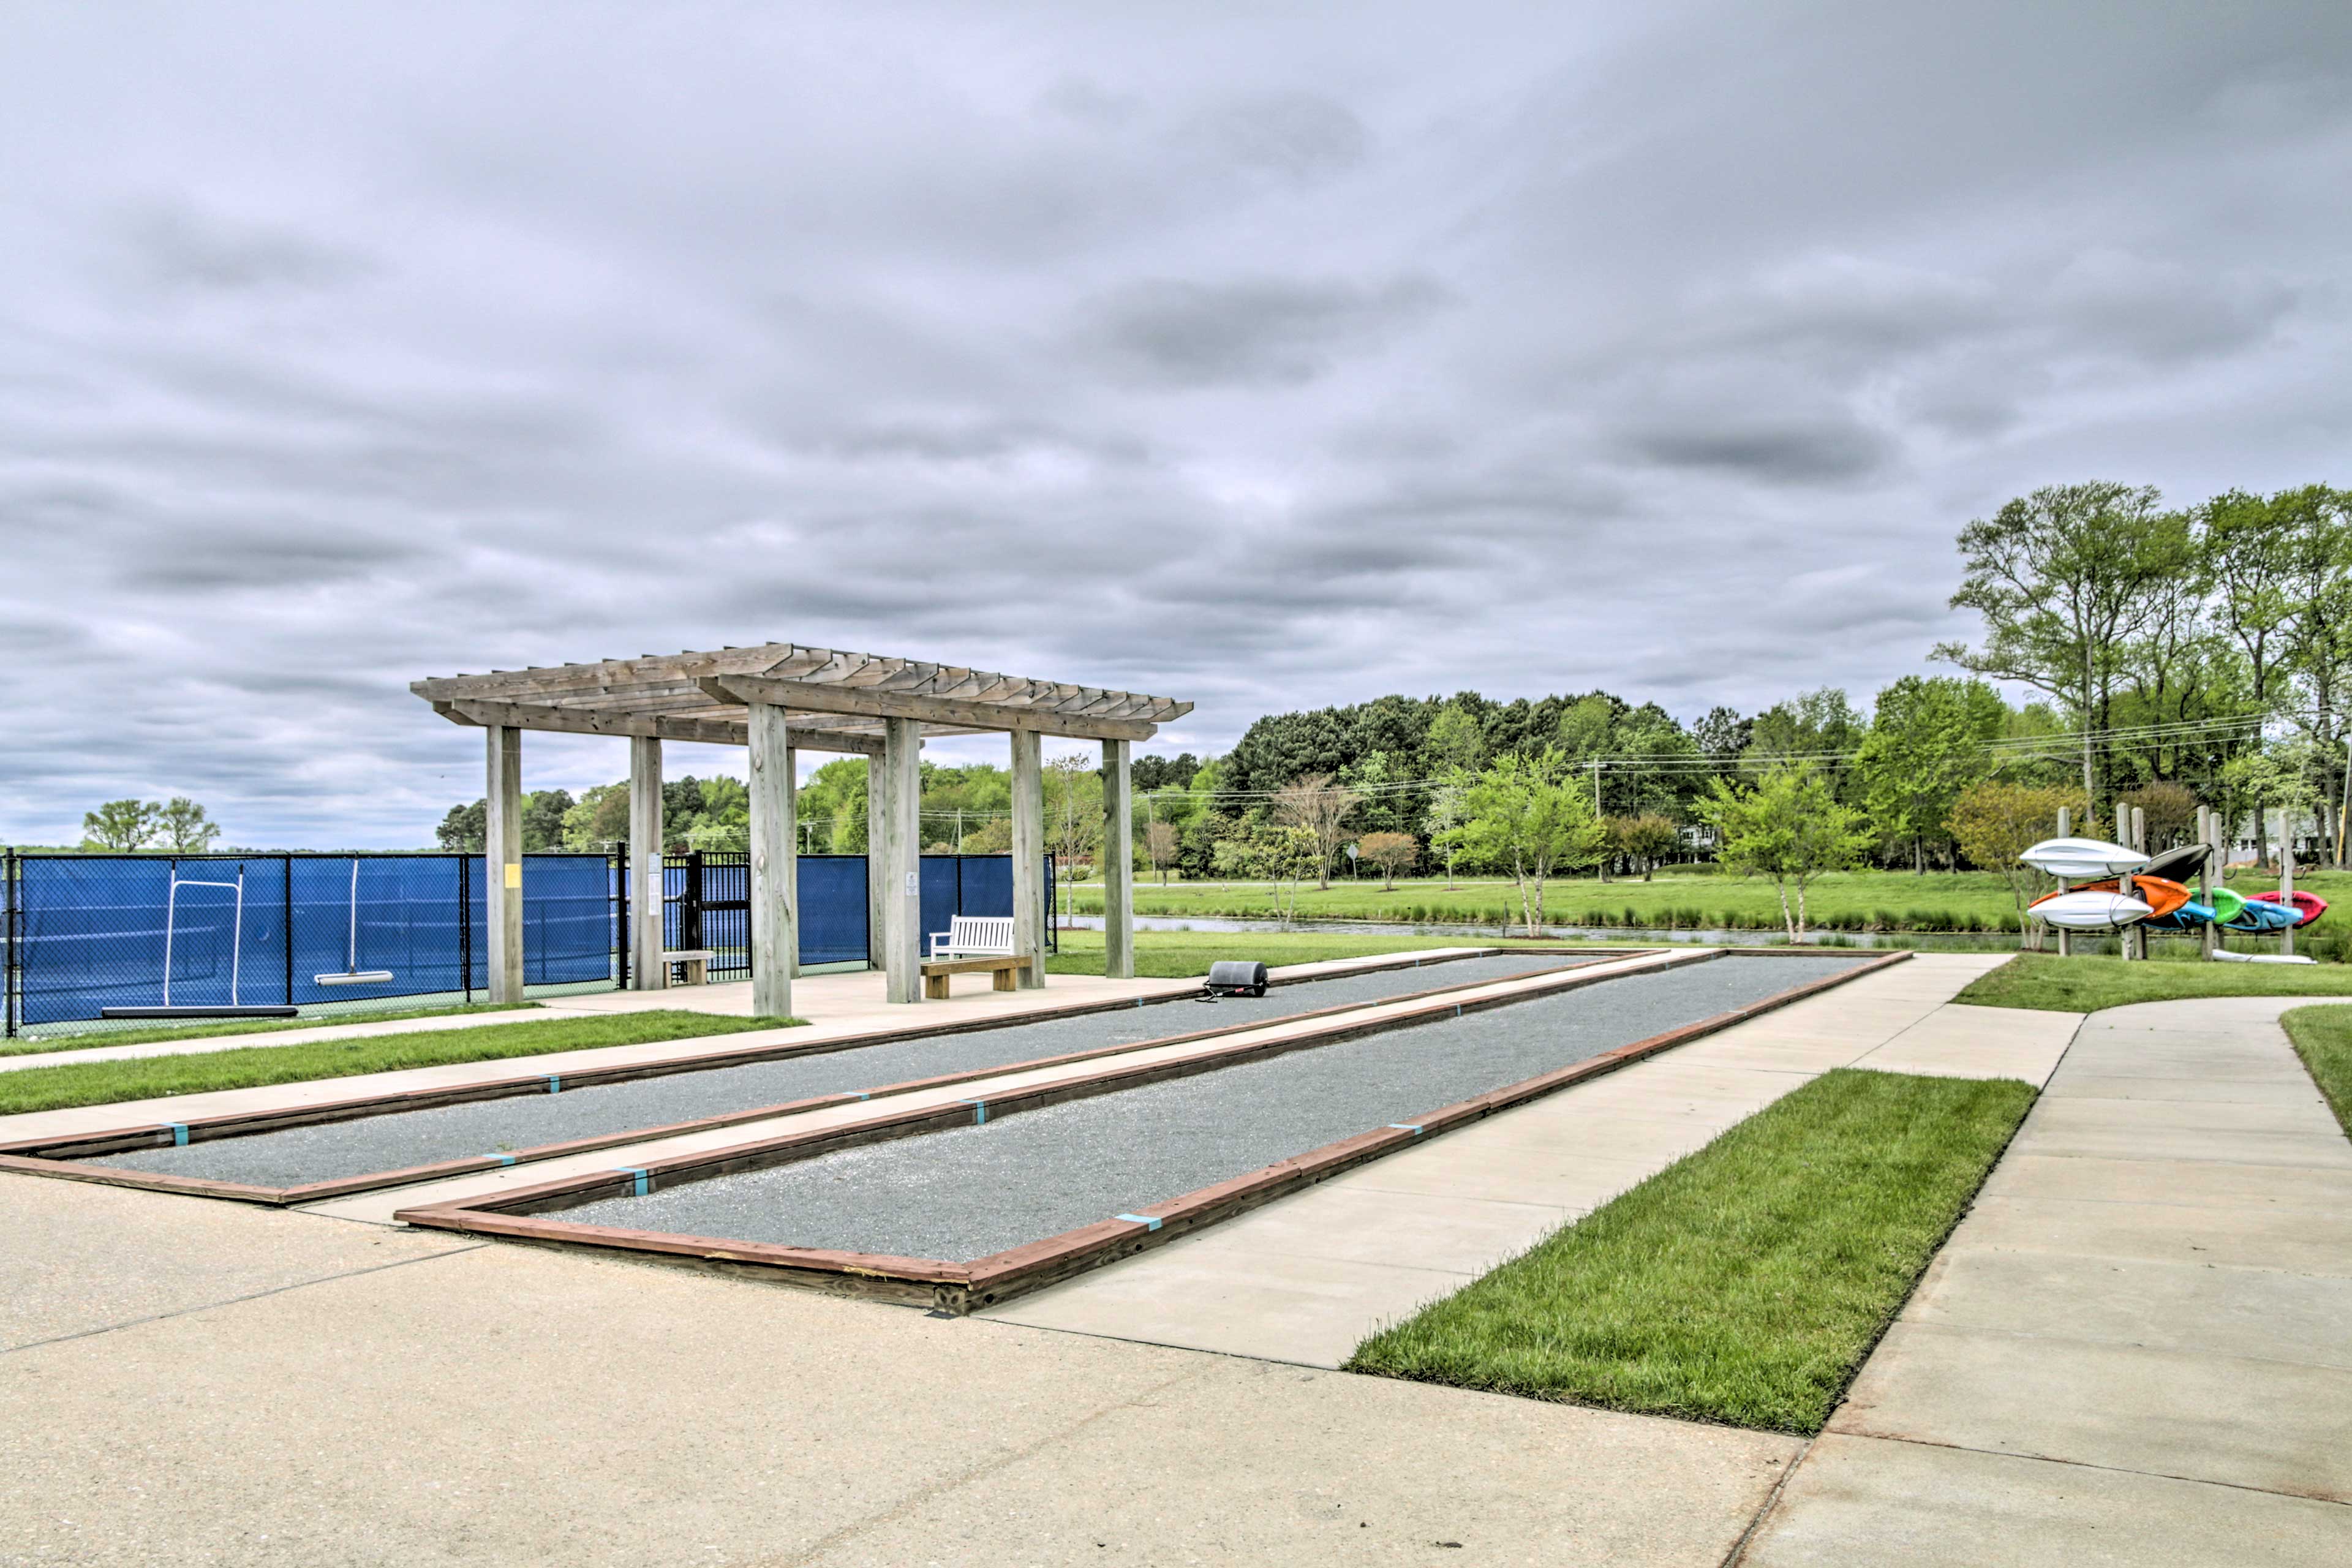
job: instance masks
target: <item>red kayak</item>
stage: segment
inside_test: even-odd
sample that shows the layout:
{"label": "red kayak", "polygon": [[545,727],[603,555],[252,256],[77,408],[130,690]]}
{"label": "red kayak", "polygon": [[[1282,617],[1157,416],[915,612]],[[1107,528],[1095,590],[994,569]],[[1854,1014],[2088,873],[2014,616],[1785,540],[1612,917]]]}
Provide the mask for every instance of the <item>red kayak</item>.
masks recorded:
{"label": "red kayak", "polygon": [[2328,907],[2327,901],[2312,893],[2299,889],[2289,895],[2273,890],[2249,895],[2251,899],[2273,903],[2288,903],[2300,911],[2301,917],[2295,923],[2297,928],[2311,923],[2324,914]]}

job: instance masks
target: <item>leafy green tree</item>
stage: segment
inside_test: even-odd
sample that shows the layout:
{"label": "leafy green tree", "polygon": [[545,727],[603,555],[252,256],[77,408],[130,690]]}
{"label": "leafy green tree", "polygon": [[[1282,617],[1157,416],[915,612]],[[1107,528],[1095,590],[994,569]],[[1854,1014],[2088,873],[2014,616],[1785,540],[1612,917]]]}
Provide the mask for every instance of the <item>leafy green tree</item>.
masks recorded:
{"label": "leafy green tree", "polygon": [[1430,803],[1423,818],[1432,848],[1444,857],[1448,890],[1454,889],[1455,856],[1461,847],[1466,817],[1465,802],[1474,776],[1467,769],[1449,769],[1430,793]]}
{"label": "leafy green tree", "polygon": [[2187,566],[2193,542],[2187,517],[2165,511],[2155,488],[2096,482],[2047,487],[2005,504],[1991,519],[1970,521],[1958,538],[1967,574],[1949,605],[1979,612],[1987,635],[1976,647],[1956,642],[1937,645],[1933,655],[1981,676],[2029,685],[2068,703],[2084,731],[2082,763],[2084,793],[2102,799],[2095,731],[2107,727],[2130,641],[2148,626],[2152,591]]}
{"label": "leafy green tree", "polygon": [[146,847],[156,836],[158,807],[131,798],[108,802],[85,815],[83,847],[131,852]]}
{"label": "leafy green tree", "polygon": [[563,814],[561,842],[566,849],[577,852],[594,852],[625,840],[628,830],[627,786],[624,782],[590,786]]}
{"label": "leafy green tree", "polygon": [[1960,855],[1978,868],[2000,874],[2010,888],[2021,929],[2030,930],[2032,944],[2038,950],[2042,941],[2042,926],[2024,918],[2031,900],[2054,887],[2055,881],[2019,859],[2026,849],[2054,834],[2058,812],[2067,810],[2079,821],[2088,815],[2088,804],[2078,788],[2069,785],[2029,785],[1988,779],[1974,784],[1956,800],[1949,818]]}
{"label": "leafy green tree", "polygon": [[1276,918],[1286,930],[1295,921],[1297,894],[1307,878],[1315,875],[1324,860],[1312,831],[1304,827],[1268,822],[1246,826],[1216,844],[1213,867],[1217,875],[1229,879],[1266,881],[1270,886]]}
{"label": "leafy green tree", "polygon": [[1430,722],[1423,749],[1424,773],[1433,777],[1455,769],[1472,773],[1483,767],[1488,758],[1485,734],[1477,718],[1457,700],[1442,705]]}
{"label": "leafy green tree", "polygon": [[1272,805],[1272,818],[1282,825],[1303,828],[1310,834],[1318,849],[1318,885],[1328,889],[1330,864],[1346,840],[1348,820],[1363,798],[1354,791],[1336,783],[1327,774],[1307,774],[1278,790]]}
{"label": "leafy green tree", "polygon": [[1542,924],[1545,880],[1558,870],[1597,866],[1607,852],[1607,831],[1595,816],[1584,786],[1569,775],[1568,760],[1559,747],[1552,746],[1531,757],[1514,751],[1496,760],[1465,791],[1463,805],[1465,821],[1457,831],[1465,848],[1485,863],[1510,873],[1517,887],[1528,935],[1538,935]]}
{"label": "leafy green tree", "polygon": [[164,847],[179,853],[201,854],[210,850],[222,831],[209,817],[206,809],[188,796],[174,796],[154,811],[155,829]]}
{"label": "leafy green tree", "polygon": [[1861,813],[1838,803],[1828,782],[1817,769],[1799,763],[1773,766],[1754,785],[1736,786],[1717,779],[1699,810],[1717,833],[1718,858],[1727,869],[1741,875],[1764,875],[1774,882],[1790,941],[1801,940],[1807,929],[1806,888],[1816,877],[1852,866],[1874,837],[1862,825]]}
{"label": "leafy green tree", "polygon": [[1382,871],[1384,890],[1393,889],[1395,877],[1401,872],[1409,872],[1418,861],[1421,846],[1412,835],[1390,831],[1367,833],[1358,843],[1360,858]]}
{"label": "leafy green tree", "polygon": [[445,850],[471,854],[483,853],[487,839],[487,800],[483,797],[467,805],[452,806],[436,830],[436,841]]}
{"label": "leafy green tree", "polygon": [[1997,693],[1982,682],[1948,677],[1904,676],[1879,693],[1872,729],[1861,745],[1858,764],[1868,812],[1884,837],[1910,840],[1916,873],[1925,874],[1925,845],[1948,839],[1948,814],[1963,791],[1991,769],[1988,743],[2000,732],[2007,708]]}
{"label": "leafy green tree", "polygon": [[1680,845],[1680,835],[1674,822],[1663,814],[1652,813],[1628,816],[1619,815],[1606,817],[1610,852],[1641,871],[1643,881],[1652,880],[1655,866]]}
{"label": "leafy green tree", "polygon": [[523,849],[529,853],[560,849],[565,847],[565,819],[577,804],[567,791],[557,789],[526,794],[520,821]]}

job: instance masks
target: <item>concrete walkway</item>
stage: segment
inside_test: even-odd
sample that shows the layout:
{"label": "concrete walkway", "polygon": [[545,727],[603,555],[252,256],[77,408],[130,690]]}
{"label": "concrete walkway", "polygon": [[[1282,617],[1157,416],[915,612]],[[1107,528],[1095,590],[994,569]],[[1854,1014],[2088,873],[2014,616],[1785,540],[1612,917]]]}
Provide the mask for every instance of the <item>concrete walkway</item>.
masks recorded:
{"label": "concrete walkway", "polygon": [[1717,1568],[1801,1448],[1782,1437],[975,1322],[688,1272],[78,1184],[0,1176],[0,1421],[12,1434],[0,1562],[58,1568],[578,1565],[582,1568],[897,1568],[908,1564],[1546,1564],[1548,1568]]}
{"label": "concrete walkway", "polygon": [[2245,997],[2116,1008],[2090,1017],[1979,1198],[1800,1468],[1741,1562],[1748,1568],[1823,1565],[2134,1564],[2336,1565],[2352,1562],[2352,1148],[2273,1020],[2295,1000]]}
{"label": "concrete walkway", "polygon": [[1336,1368],[1369,1333],[1463,1286],[1825,1071],[1848,1067],[2043,1080],[2079,1021],[2074,1015],[1944,1005],[1965,985],[2007,956],[1927,955],[1366,1166],[1207,1232],[985,1313],[992,1321]]}

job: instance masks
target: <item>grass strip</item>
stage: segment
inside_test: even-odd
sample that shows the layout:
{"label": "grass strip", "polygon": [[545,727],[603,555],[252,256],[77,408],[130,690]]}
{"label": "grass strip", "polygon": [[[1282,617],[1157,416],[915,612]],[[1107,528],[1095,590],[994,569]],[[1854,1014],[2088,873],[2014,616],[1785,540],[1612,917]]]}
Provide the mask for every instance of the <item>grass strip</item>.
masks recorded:
{"label": "grass strip", "polygon": [[[1139,931],[1136,935],[1136,973],[1141,978],[1183,978],[1206,974],[1213,962],[1230,959],[1256,959],[1275,966],[1448,947],[1537,947],[1555,949],[1574,943],[1554,939],[1534,943],[1486,937],[1464,938],[1419,935],[1356,935],[1300,932]],[[1101,975],[1104,962],[1102,933],[1098,931],[1073,930],[1059,931],[1061,952],[1047,955],[1047,973]]]}
{"label": "grass strip", "polygon": [[2282,1022],[2294,1046],[2348,1137],[2352,1137],[2352,1005],[2296,1008],[2283,1014]]}
{"label": "grass strip", "polygon": [[2352,967],[2327,963],[2309,965],[2232,964],[2198,961],[2124,962],[2114,956],[2062,957],[2021,952],[1963,989],[1954,1000],[1967,1005],[2084,1013],[2136,1003],[2209,997],[2271,995],[2352,995]]}
{"label": "grass strip", "polygon": [[653,1010],[588,1018],[573,1017],[455,1029],[25,1068],[0,1074],[0,1115],[310,1080],[445,1064],[494,1060],[605,1047],[649,1043],[801,1025],[799,1018],[744,1018],[679,1010]]}
{"label": "grass strip", "polygon": [[150,1028],[92,1031],[77,1035],[18,1039],[0,1047],[0,1056],[39,1054],[106,1047],[198,1039],[291,1030],[435,1018],[537,1008],[540,1002],[505,1004],[486,1003],[421,1009],[380,1010],[337,1015],[320,1015],[278,1020],[224,1021],[206,1025],[163,1025]]}
{"label": "grass strip", "polygon": [[1816,1079],[1467,1287],[1363,1342],[1348,1366],[1350,1371],[1806,1436],[1817,1432],[2013,1133],[2036,1092],[2021,1081],[1939,1079],[1841,1069]]}

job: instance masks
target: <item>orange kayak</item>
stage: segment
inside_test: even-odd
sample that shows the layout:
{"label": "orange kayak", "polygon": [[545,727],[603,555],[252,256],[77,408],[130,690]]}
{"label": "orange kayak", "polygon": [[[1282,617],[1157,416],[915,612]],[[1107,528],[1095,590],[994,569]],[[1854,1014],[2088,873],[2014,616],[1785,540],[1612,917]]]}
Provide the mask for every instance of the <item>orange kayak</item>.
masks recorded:
{"label": "orange kayak", "polygon": [[[2132,878],[2133,896],[2149,906],[2152,919],[2160,919],[2179,910],[2190,900],[2190,889],[2179,882],[2156,877],[2136,876]],[[2120,892],[2120,879],[2110,879],[2094,882],[2077,884],[2072,890],[2077,892]],[[2037,905],[2059,895],[2053,893],[2034,901]]]}

